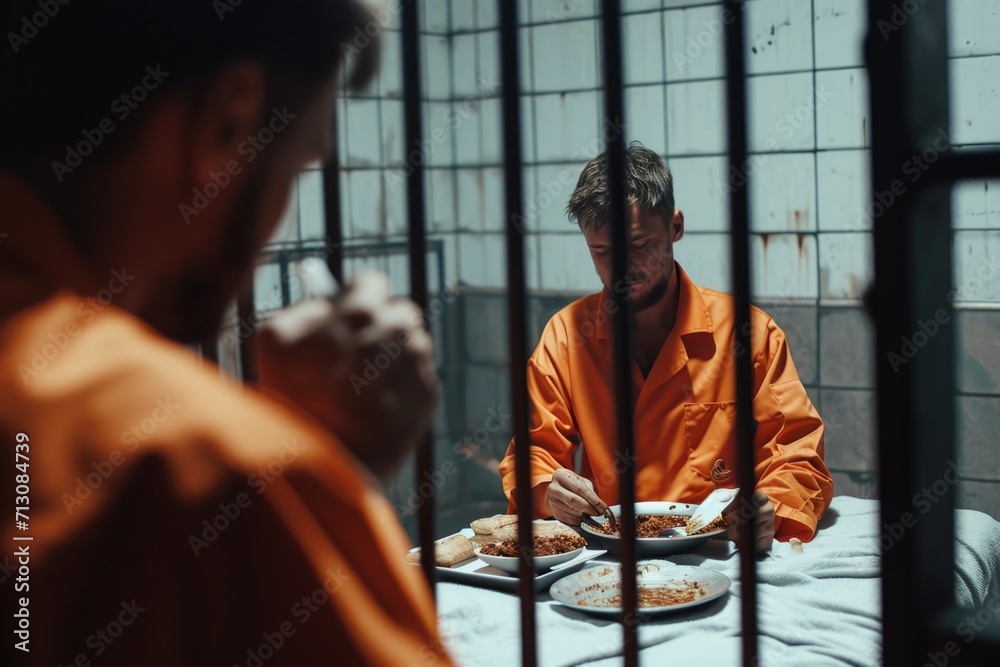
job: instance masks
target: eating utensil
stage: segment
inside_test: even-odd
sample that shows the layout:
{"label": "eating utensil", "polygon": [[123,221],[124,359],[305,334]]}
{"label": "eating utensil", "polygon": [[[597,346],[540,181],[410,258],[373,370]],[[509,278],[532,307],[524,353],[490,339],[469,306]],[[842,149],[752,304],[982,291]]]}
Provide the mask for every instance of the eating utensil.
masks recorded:
{"label": "eating utensil", "polygon": [[[618,532],[618,522],[616,517],[610,508],[607,508],[603,515],[608,521],[607,525],[616,533]],[[592,517],[584,513],[581,517],[581,521],[603,532],[604,525],[598,522]]]}
{"label": "eating utensil", "polygon": [[735,499],[738,493],[738,489],[720,488],[711,492],[691,516],[683,527],[671,528],[660,533],[660,537],[678,537],[692,535],[722,516],[723,513]]}
{"label": "eating utensil", "polygon": [[618,520],[610,508],[607,508],[604,513],[604,515],[607,519],[609,525],[614,532],[619,532]]}

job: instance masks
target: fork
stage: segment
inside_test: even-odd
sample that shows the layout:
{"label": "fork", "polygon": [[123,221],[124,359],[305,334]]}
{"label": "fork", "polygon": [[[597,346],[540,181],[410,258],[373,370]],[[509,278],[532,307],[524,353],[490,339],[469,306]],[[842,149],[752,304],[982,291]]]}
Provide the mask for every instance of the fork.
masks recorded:
{"label": "fork", "polygon": [[[607,520],[612,531],[618,532],[618,523],[617,519],[609,507],[603,515]],[[604,526],[589,515],[583,514],[585,515],[581,515],[581,520],[602,532],[603,532]]]}

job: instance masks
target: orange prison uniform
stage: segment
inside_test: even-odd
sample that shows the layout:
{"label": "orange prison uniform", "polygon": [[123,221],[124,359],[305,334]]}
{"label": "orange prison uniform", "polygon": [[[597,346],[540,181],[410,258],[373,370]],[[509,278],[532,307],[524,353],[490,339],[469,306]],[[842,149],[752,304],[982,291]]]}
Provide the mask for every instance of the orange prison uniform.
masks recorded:
{"label": "orange prison uniform", "polygon": [[[30,653],[13,650],[9,626],[4,648],[23,664],[43,666],[78,664],[134,666],[223,665],[451,665],[438,640],[431,597],[418,569],[403,563],[409,544],[391,507],[370,482],[368,474],[338,440],[299,410],[221,376],[219,369],[160,335],[107,298],[144,279],[141,266],[87,268],[45,204],[9,175],[0,173],[0,229],[8,235],[0,240],[0,438],[3,444],[1,493],[8,509],[14,504],[15,447],[20,432],[29,438],[30,530],[17,531],[10,515],[3,523],[3,554],[16,569],[15,549],[27,544],[30,551],[30,591],[30,626]],[[12,534],[33,536],[33,541],[13,542]]]}
{"label": "orange prison uniform", "polygon": [[[676,323],[645,379],[633,360],[632,374],[635,385],[636,488],[638,500],[670,500],[698,503],[717,486],[735,486],[735,352],[732,296],[694,285],[678,264],[679,300]],[[574,467],[574,452],[583,445],[580,474],[594,482],[598,495],[608,504],[619,503],[617,471],[622,469],[615,447],[611,333],[613,304],[607,291],[577,300],[551,317],[528,364],[528,385],[532,403],[531,446],[532,483],[536,498],[555,470]],[[754,384],[753,417],[757,421],[755,469],[757,489],[767,494],[776,506],[776,538],[810,540],[833,494],[832,479],[823,461],[824,425],[798,378],[785,336],[772,319],[756,307],[751,314]],[[516,511],[513,441],[499,467],[510,512]]]}

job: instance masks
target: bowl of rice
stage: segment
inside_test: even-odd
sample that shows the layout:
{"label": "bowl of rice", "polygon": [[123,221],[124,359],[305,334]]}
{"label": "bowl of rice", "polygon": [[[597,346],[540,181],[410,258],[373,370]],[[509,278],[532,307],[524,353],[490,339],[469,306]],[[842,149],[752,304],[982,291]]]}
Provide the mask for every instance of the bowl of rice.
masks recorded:
{"label": "bowl of rice", "polygon": [[[660,534],[672,528],[684,527],[688,519],[698,508],[697,504],[668,501],[635,502],[636,524],[636,558],[647,558],[687,552],[704,545],[710,538],[725,533],[725,525],[721,519],[712,522],[691,536],[660,537]],[[617,532],[613,531],[604,517],[594,517],[600,528],[583,523],[580,527],[590,541],[595,542],[612,554],[619,555],[621,539]],[[613,514],[620,519],[621,513],[620,504],[609,507]]]}
{"label": "bowl of rice", "polygon": [[[587,541],[580,536],[557,535],[549,537],[535,537],[533,555],[534,566],[537,571],[543,571],[576,558],[587,545]],[[515,575],[519,570],[520,559],[518,540],[505,540],[477,547],[474,551],[476,556],[483,562]]]}

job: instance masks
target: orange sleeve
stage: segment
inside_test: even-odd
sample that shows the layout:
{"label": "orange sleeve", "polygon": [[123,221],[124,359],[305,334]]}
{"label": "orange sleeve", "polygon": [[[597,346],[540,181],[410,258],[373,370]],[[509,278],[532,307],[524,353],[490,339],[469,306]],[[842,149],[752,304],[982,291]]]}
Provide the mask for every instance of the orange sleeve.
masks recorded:
{"label": "orange sleeve", "polygon": [[[543,518],[550,516],[543,492],[555,471],[561,468],[574,469],[573,457],[580,441],[577,428],[569,401],[566,378],[569,370],[565,344],[560,342],[555,324],[551,321],[546,327],[538,347],[527,364],[527,382],[532,411],[530,430],[531,485],[535,489],[534,506],[536,517]],[[516,512],[515,488],[516,488],[513,438],[499,467],[504,492],[509,501],[508,513]]]}
{"label": "orange sleeve", "polygon": [[784,334],[772,320],[768,319],[765,328],[765,345],[755,364],[757,375],[755,385],[754,416],[758,423],[756,435],[757,454],[756,467],[757,489],[767,494],[776,507],[776,539],[783,541],[795,537],[808,542],[813,536],[819,521],[833,497],[833,481],[824,461],[824,423],[809,398],[798,376]]}
{"label": "orange sleeve", "polygon": [[[13,442],[13,431],[31,435],[31,650],[27,665],[100,664],[108,667],[255,664],[276,667],[322,664],[451,666],[437,631],[431,594],[418,569],[404,562],[409,543],[392,507],[344,445],[300,411],[221,376],[216,366],[201,363],[189,350],[164,340],[132,317],[111,307],[80,330],[79,335],[28,384],[16,371],[20,358],[76,316],[77,297],[60,296],[0,328],[0,441]],[[2,479],[13,479],[14,456],[0,460]],[[0,527],[0,542],[11,544],[12,521]]]}

